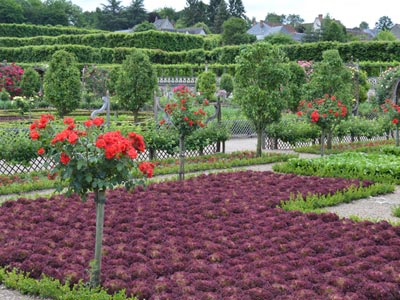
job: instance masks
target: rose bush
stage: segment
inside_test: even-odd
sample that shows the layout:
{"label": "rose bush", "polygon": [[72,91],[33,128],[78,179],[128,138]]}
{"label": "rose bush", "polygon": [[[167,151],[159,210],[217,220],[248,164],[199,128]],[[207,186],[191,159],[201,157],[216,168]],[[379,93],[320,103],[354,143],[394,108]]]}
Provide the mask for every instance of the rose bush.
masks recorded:
{"label": "rose bush", "polygon": [[382,111],[387,115],[390,120],[391,118],[391,123],[395,125],[396,131],[396,146],[399,146],[399,130],[400,110],[400,106],[392,101],[391,99],[386,99],[382,105],[381,106]]}
{"label": "rose bush", "polygon": [[0,63],[0,92],[4,89],[9,93],[11,97],[18,96],[21,92],[21,88],[19,87],[24,70],[19,66],[14,63],[9,64],[5,63]]}
{"label": "rose bush", "polygon": [[148,177],[152,177],[154,165],[148,162],[143,162],[138,165],[135,160],[140,152],[145,151],[145,144],[142,135],[130,132],[125,137],[118,131],[103,132],[104,118],[96,118],[86,121],[81,125],[76,124],[73,118],[65,117],[63,122],[66,127],[62,131],[57,131],[55,126],[51,126],[55,116],[48,114],[42,115],[40,119],[33,122],[30,127],[30,135],[31,139],[39,142],[38,155],[47,156],[48,162],[52,167],[48,178],[59,177],[58,192],[64,189],[63,181],[67,183],[67,194],[77,193],[85,202],[88,192],[95,191],[94,200],[96,204],[96,239],[94,261],[90,264],[91,270],[90,286],[95,287],[100,285],[104,215],[104,207],[106,198],[105,191],[113,188],[117,185],[124,184],[127,190],[144,181],[134,177],[132,169],[138,166],[140,171]]}
{"label": "rose bush", "polygon": [[206,121],[207,113],[202,109],[208,105],[209,101],[201,95],[197,95],[191,92],[188,87],[181,85],[173,89],[174,97],[173,101],[165,105],[164,111],[166,114],[165,119],[160,120],[160,125],[162,125],[174,128],[178,132],[179,138],[180,160],[179,180],[184,180],[184,168],[185,146],[185,138],[198,129],[206,126]]}
{"label": "rose bush", "polygon": [[[38,141],[38,155],[45,156],[52,167],[49,174],[50,178],[58,177],[63,183],[67,182],[67,194],[78,193],[84,201],[88,192],[98,190],[104,190],[108,188],[113,188],[117,185],[124,184],[128,189],[141,182],[138,178],[134,178],[132,168],[138,167],[146,177],[151,177],[153,172],[153,164],[144,162],[138,164],[135,160],[140,152],[144,152],[145,144],[142,136],[133,132],[128,133],[126,137],[117,131],[103,133],[104,118],[97,118],[86,121],[82,124],[76,124],[73,118],[65,117],[63,122],[66,127],[58,132],[53,124],[54,116],[47,114],[32,123],[30,127],[30,136],[32,140]],[[58,184],[57,188],[60,192],[65,186]]]}
{"label": "rose bush", "polygon": [[305,119],[321,128],[321,154],[323,154],[323,148],[325,140],[325,133],[331,134],[336,126],[343,120],[348,117],[348,110],[347,106],[334,96],[326,95],[322,98],[310,101],[302,100],[299,104],[299,111],[297,112],[298,116],[307,118]]}

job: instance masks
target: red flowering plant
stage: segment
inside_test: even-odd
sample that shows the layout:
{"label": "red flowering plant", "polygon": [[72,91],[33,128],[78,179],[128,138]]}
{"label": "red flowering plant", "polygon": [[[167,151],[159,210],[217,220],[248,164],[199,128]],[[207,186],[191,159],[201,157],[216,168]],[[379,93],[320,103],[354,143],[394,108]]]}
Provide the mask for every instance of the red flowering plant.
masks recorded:
{"label": "red flowering plant", "polygon": [[394,125],[396,129],[396,146],[399,146],[399,132],[400,112],[400,105],[399,105],[395,103],[390,99],[386,99],[382,105],[381,104],[381,108],[385,115],[390,119],[392,124],[394,124]]}
{"label": "red flowering plant", "polygon": [[12,97],[17,96],[21,93],[21,89],[19,86],[24,70],[19,66],[14,63],[9,64],[5,63],[0,63],[0,90],[5,89],[11,96]]}
{"label": "red flowering plant", "polygon": [[[145,144],[142,135],[131,132],[125,137],[119,131],[103,132],[104,118],[96,118],[86,121],[81,124],[76,124],[73,118],[67,117],[63,120],[65,128],[57,133],[53,125],[54,117],[47,114],[32,123],[30,127],[30,139],[39,141],[38,155],[45,156],[53,165],[49,174],[50,178],[58,177],[60,181],[67,184],[67,194],[78,193],[84,201],[88,192],[98,190],[104,190],[123,183],[127,189],[132,187],[137,183],[131,170],[138,166],[135,160],[140,152],[145,151]],[[146,177],[152,177],[152,167],[151,163],[141,162],[139,168]],[[64,184],[57,187],[60,192],[63,188]]]}
{"label": "red flowering plant", "polygon": [[326,133],[331,133],[338,124],[344,119],[348,117],[348,110],[347,106],[334,96],[324,95],[324,97],[319,99],[315,99],[311,101],[302,100],[299,104],[299,109],[297,113],[298,116],[306,118],[311,124],[314,124],[321,128],[321,155],[323,155],[325,136]]}
{"label": "red flowering plant", "polygon": [[54,118],[51,114],[41,115],[40,120],[35,120],[30,126],[30,137],[39,144],[37,155],[45,156],[52,165],[49,178],[59,177],[58,191],[62,191],[66,182],[67,186],[66,195],[76,193],[81,196],[82,200],[86,202],[87,192],[95,191],[96,215],[96,237],[95,258],[92,265],[91,286],[95,287],[100,285],[101,253],[104,217],[105,191],[122,184],[129,189],[138,184],[144,183],[144,178],[140,179],[131,171],[137,167],[147,177],[152,177],[154,165],[148,162],[143,162],[139,164],[135,161],[139,152],[145,151],[145,144],[142,135],[131,132],[124,136],[118,131],[103,132],[104,118],[96,118],[86,121],[81,124],[76,124],[73,118],[65,117],[63,121],[65,128],[58,132],[53,124]]}
{"label": "red flowering plant", "polygon": [[197,95],[191,92],[187,86],[181,85],[173,89],[174,96],[172,101],[166,104],[164,108],[165,118],[160,121],[160,125],[168,126],[176,129],[179,135],[180,155],[180,165],[179,178],[182,180],[184,176],[184,163],[185,147],[184,145],[185,137],[189,135],[198,129],[206,126],[207,113],[203,110],[205,106],[209,105],[209,101],[200,94]]}

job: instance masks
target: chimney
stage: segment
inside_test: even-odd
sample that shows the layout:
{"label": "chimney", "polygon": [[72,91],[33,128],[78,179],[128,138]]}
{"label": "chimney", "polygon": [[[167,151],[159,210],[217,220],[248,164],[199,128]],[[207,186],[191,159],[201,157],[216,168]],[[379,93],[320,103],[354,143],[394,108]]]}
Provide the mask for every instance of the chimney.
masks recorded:
{"label": "chimney", "polygon": [[260,20],[260,27],[263,28],[264,26],[264,21],[262,20]]}
{"label": "chimney", "polygon": [[323,19],[323,15],[321,14],[319,14],[318,17],[321,21]]}

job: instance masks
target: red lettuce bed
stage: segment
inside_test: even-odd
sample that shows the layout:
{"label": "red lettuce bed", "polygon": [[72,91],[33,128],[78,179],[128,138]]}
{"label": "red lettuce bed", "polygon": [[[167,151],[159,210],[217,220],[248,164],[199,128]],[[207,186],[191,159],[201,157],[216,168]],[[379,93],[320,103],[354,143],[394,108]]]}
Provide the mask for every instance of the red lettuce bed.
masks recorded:
{"label": "red lettuce bed", "polygon": [[[358,182],[354,180],[301,177],[295,175],[248,171],[201,176],[182,182],[170,182],[150,185],[147,189],[130,193],[120,189],[107,194],[102,282],[112,292],[126,287],[128,294],[136,294],[142,299],[367,299],[400,299],[400,228],[391,226],[385,222],[376,223],[368,222],[355,223],[349,220],[341,220],[334,214],[304,214],[297,212],[286,212],[275,207],[292,193],[333,193]],[[40,198],[34,201],[24,199],[5,203],[0,209],[0,265],[14,267],[30,272],[32,277],[39,277],[43,273],[62,280],[68,278],[73,282],[88,278],[87,269],[93,255],[95,228],[95,211],[92,199],[83,204],[77,197],[55,197],[49,200]]]}

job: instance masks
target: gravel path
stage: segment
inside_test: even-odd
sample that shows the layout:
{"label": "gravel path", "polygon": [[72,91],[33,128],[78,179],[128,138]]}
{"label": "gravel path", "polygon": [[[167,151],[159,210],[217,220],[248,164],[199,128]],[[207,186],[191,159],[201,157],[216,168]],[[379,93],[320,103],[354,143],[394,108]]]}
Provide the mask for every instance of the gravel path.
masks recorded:
{"label": "gravel path", "polygon": [[[397,186],[394,193],[352,201],[351,203],[342,204],[332,207],[328,207],[326,210],[337,214],[341,217],[358,216],[361,218],[366,218],[376,220],[385,220],[397,222],[400,222],[400,218],[394,217],[392,214],[392,208],[400,205],[400,186]],[[252,138],[250,139],[240,139],[228,141],[226,144],[226,152],[240,151],[245,150],[255,150],[256,139]],[[0,300],[33,300],[44,299],[42,298],[33,297],[22,295],[16,291],[7,289],[2,285],[0,285]],[[266,165],[258,165],[246,167],[245,169],[257,171],[272,171],[272,164]],[[300,154],[300,157],[305,158],[312,158],[319,157],[318,155],[308,154]],[[272,151],[270,152],[287,153],[295,153],[292,151],[280,151]],[[6,197],[0,197],[0,204],[2,199]],[[46,191],[47,194],[52,191]]]}

